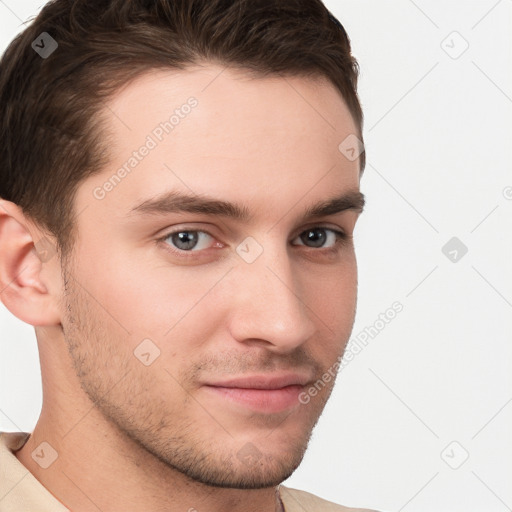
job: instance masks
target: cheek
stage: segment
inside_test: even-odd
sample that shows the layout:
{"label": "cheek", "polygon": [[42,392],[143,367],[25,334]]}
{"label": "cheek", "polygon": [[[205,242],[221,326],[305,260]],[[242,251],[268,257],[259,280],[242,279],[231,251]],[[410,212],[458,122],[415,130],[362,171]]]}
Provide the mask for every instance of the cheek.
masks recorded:
{"label": "cheek", "polygon": [[302,288],[308,304],[324,323],[334,331],[337,331],[353,319],[357,294],[357,267],[354,253],[349,253],[340,264],[328,267],[314,274],[303,273]]}
{"label": "cheek", "polygon": [[80,280],[88,284],[87,288],[90,293],[105,309],[111,316],[111,320],[134,338],[154,337],[161,340],[176,333],[177,329],[194,329],[201,325],[196,322],[189,322],[200,312],[202,318],[208,317],[212,310],[203,307],[202,301],[226,271],[220,269],[179,266],[166,262],[164,257],[155,257],[155,253],[149,249],[134,249],[124,251],[131,257],[122,257],[123,251],[107,252],[111,256],[80,267]]}
{"label": "cheek", "polygon": [[303,296],[307,297],[307,304],[312,310],[311,317],[318,327],[322,344],[316,344],[312,348],[320,361],[331,364],[341,355],[347,342],[350,337],[355,318],[357,294],[357,269],[355,257],[349,257],[337,268],[331,267],[331,271],[323,273],[314,279],[305,278],[304,290],[310,290]]}
{"label": "cheek", "polygon": [[[98,402],[107,416],[116,416],[115,407],[121,406],[121,409],[129,412],[128,416],[147,418],[153,417],[155,409],[165,411],[163,404],[167,404],[167,410],[171,405],[178,410],[183,404],[183,390],[179,382],[179,370],[186,364],[186,354],[167,354],[163,343],[154,337],[158,344],[145,342],[141,343],[141,337],[135,332],[128,333],[119,323],[115,313],[119,316],[118,305],[110,311],[101,306],[99,300],[95,300],[79,286],[75,285],[69,298],[71,321],[66,321],[65,329],[68,342],[71,348],[75,368],[84,388],[92,399]],[[152,402],[158,402],[161,406],[155,407]]]}

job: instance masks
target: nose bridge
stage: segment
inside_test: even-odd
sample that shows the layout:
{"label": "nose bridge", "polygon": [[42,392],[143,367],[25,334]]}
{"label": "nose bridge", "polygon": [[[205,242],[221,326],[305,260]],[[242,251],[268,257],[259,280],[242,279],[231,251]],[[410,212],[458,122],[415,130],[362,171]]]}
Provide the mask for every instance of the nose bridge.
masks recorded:
{"label": "nose bridge", "polygon": [[278,349],[286,351],[297,347],[313,335],[315,328],[311,311],[305,301],[308,297],[302,297],[301,287],[293,268],[293,263],[290,259],[285,247],[280,247],[275,241],[267,243],[262,253],[251,264],[243,261],[238,265],[233,276],[233,321],[231,326],[233,336],[239,341],[251,339],[260,339],[272,344]]}

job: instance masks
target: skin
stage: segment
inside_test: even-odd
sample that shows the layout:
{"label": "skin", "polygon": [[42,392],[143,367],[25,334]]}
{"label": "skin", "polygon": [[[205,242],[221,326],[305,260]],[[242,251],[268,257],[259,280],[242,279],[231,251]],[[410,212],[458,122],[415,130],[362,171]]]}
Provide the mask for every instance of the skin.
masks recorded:
{"label": "skin", "polygon": [[[35,327],[42,370],[43,402],[41,416],[28,442],[15,454],[46,488],[74,512],[144,511],[275,511],[275,486],[289,476],[300,463],[312,431],[331,392],[334,378],[305,405],[297,403],[283,411],[269,413],[252,410],[211,392],[203,383],[243,375],[272,375],[284,371],[300,372],[314,382],[340,358],[353,327],[357,294],[357,268],[352,235],[359,213],[352,210],[304,222],[306,206],[350,190],[359,190],[359,161],[348,161],[337,148],[343,139],[357,130],[345,104],[330,82],[296,77],[250,78],[242,72],[209,63],[180,72],[156,71],[144,75],[117,93],[108,106],[108,127],[113,138],[111,166],[80,183],[75,200],[79,235],[69,265],[55,256],[43,262],[33,245],[46,234],[13,203],[0,199],[0,283],[2,301],[14,315]],[[168,190],[206,194],[245,205],[254,216],[249,223],[197,213],[176,213],[132,218],[127,213],[135,204]],[[93,190],[104,183],[144,141],[153,129],[190,96],[196,97],[199,105],[102,200],[93,197]],[[188,259],[171,254],[165,247],[180,249],[170,240],[154,242],[172,229],[184,227],[208,232]],[[335,253],[308,244],[298,236],[316,225],[345,231],[349,238]],[[246,263],[235,249],[249,235],[264,249],[254,263]],[[142,340],[150,338],[161,354],[147,367],[133,353]],[[59,457],[45,470],[30,455],[44,441],[57,451]],[[326,248],[333,245],[334,235],[327,230]],[[249,451],[257,461],[249,463],[241,455]]]}

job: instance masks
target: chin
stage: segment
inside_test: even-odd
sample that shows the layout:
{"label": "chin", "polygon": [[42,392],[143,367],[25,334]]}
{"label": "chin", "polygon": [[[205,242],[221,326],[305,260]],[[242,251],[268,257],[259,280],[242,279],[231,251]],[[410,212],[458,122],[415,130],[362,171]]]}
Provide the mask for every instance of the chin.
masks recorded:
{"label": "chin", "polygon": [[231,446],[219,439],[217,442],[210,440],[206,443],[197,440],[194,444],[189,438],[186,443],[161,444],[158,448],[151,449],[146,444],[146,449],[168,467],[179,472],[191,480],[211,487],[241,489],[262,489],[276,486],[291,476],[301,463],[307,448],[311,433],[306,436],[286,439],[279,444],[277,438],[270,444],[263,436],[253,442],[247,441],[248,437],[241,443],[233,440],[236,446]]}
{"label": "chin", "polygon": [[263,456],[259,459],[251,462],[245,463],[238,461],[232,465],[210,466],[196,467],[184,473],[188,477],[207,486],[219,488],[246,489],[260,489],[274,487],[278,485],[291,476],[301,463],[305,450],[299,454],[294,456],[292,460],[277,460],[270,456]]}

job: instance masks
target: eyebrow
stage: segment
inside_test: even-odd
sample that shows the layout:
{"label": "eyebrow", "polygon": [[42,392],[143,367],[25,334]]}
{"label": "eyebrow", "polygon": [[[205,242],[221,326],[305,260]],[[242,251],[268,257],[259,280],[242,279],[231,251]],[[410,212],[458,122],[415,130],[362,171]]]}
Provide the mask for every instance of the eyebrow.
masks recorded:
{"label": "eyebrow", "polygon": [[[247,206],[233,202],[229,202],[204,195],[189,194],[176,191],[170,191],[155,197],[147,199],[132,208],[127,215],[132,216],[160,215],[164,214],[184,212],[220,216],[243,222],[249,222],[253,217]],[[308,207],[303,214],[304,219],[326,216],[350,210],[362,213],[365,205],[365,195],[358,190],[350,190],[339,195],[316,203]]]}

